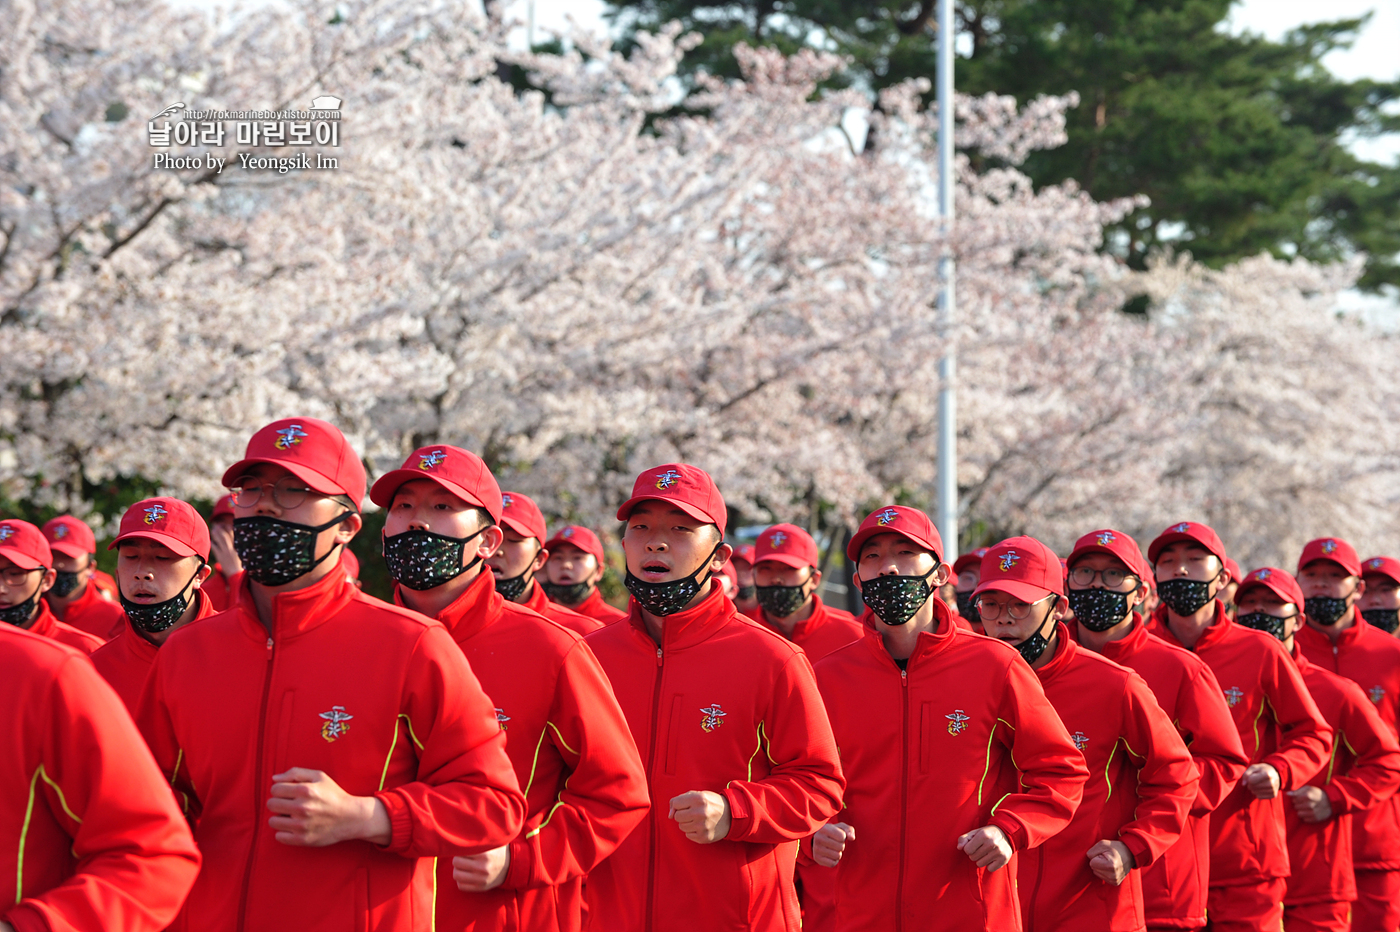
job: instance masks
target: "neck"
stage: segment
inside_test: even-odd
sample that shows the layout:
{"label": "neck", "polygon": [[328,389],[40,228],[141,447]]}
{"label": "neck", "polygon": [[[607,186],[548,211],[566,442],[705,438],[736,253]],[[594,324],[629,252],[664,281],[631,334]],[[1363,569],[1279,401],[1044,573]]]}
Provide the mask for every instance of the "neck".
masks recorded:
{"label": "neck", "polygon": [[402,586],[398,588],[399,595],[405,606],[429,617],[436,619],[449,606],[455,602],[485,570],[485,564],[480,563],[440,586],[426,590],[415,590]]}
{"label": "neck", "polygon": [[886,625],[875,616],[885,648],[895,660],[906,660],[911,657],[917,645],[919,634],[935,631],[935,618],[931,602],[935,596],[931,595],[915,616],[903,625],[895,626]]}
{"label": "neck", "polygon": [[[668,616],[655,616],[639,606],[639,611],[648,633],[655,642],[660,646],[662,642],[665,620]],[[709,594],[709,586],[707,585],[679,611],[672,614],[678,614],[689,611],[699,605]]]}
{"label": "neck", "polygon": [[1327,635],[1330,640],[1334,643],[1338,641],[1343,632],[1356,624],[1357,613],[1355,605],[1350,605],[1342,617],[1335,625],[1327,626],[1316,623],[1310,619],[1305,620],[1308,626]]}
{"label": "neck", "polygon": [[27,631],[33,627],[41,613],[43,605],[39,604],[43,601],[41,598],[35,600],[35,604],[32,610],[29,619],[17,626]]}
{"label": "neck", "polygon": [[1169,629],[1182,645],[1192,649],[1206,631],[1215,624],[1216,612],[1216,601],[1213,599],[1193,614],[1188,616],[1179,616],[1168,607],[1166,617]]}
{"label": "neck", "polygon": [[65,620],[66,611],[69,606],[84,597],[91,582],[90,580],[75,589],[71,595],[64,597],[53,596],[51,592],[43,598],[48,604],[50,609],[59,620]]}
{"label": "neck", "polygon": [[1281,642],[1285,649],[1290,655],[1290,656],[1294,654],[1295,637],[1291,634]]}
{"label": "neck", "polygon": [[806,602],[791,614],[785,617],[774,616],[765,612],[765,617],[786,635],[790,636],[799,622],[805,621],[811,618],[815,610],[815,597],[809,596]]}
{"label": "neck", "polygon": [[339,555],[334,551],[343,545],[335,544],[331,553],[308,572],[288,583],[278,586],[267,586],[249,579],[249,587],[254,607],[263,626],[271,633],[273,620],[273,603],[276,596],[284,593],[301,590],[312,586],[333,571],[342,571]]}
{"label": "neck", "polygon": [[168,629],[158,632],[146,632],[139,629],[134,629],[137,633],[157,647],[162,646],[169,636],[195,619],[199,613],[200,601],[198,591],[196,590],[185,611],[177,622]]}
{"label": "neck", "polygon": [[534,591],[535,586],[533,573],[529,578],[525,580],[525,584],[522,588],[518,596],[510,601],[520,604],[528,602]]}
{"label": "neck", "polygon": [[1134,628],[1133,615],[1130,609],[1129,614],[1119,623],[1104,631],[1094,631],[1087,628],[1082,624],[1077,625],[1078,641],[1082,646],[1101,654],[1105,646],[1110,643],[1120,640],[1128,636]]}

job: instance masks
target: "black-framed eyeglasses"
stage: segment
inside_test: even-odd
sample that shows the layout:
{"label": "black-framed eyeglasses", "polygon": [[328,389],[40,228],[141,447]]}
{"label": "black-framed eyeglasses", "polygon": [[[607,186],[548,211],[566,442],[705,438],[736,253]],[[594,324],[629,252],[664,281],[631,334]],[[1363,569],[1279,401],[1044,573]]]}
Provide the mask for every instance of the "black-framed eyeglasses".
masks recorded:
{"label": "black-framed eyeglasses", "polygon": [[[1053,593],[1031,603],[1013,603],[1005,606],[1006,612],[1011,619],[1018,621],[1027,619],[1031,614],[1032,607],[1053,597]],[[980,617],[987,621],[993,621],[1001,617],[1003,607],[1002,603],[987,601],[979,597],[975,603]]]}
{"label": "black-framed eyeglasses", "polygon": [[1096,570],[1086,566],[1071,568],[1069,575],[1069,581],[1079,588],[1086,588],[1092,585],[1096,578],[1101,579],[1105,588],[1116,589],[1128,578],[1137,579],[1136,575],[1123,569],[1111,568]]}
{"label": "black-framed eyeglasses", "polygon": [[30,569],[24,569],[12,566],[0,571],[0,580],[8,587],[17,587],[25,584],[30,574],[36,571],[43,571],[45,567],[37,567]]}
{"label": "black-framed eyeglasses", "polygon": [[271,488],[273,501],[280,507],[286,509],[294,509],[305,503],[312,494],[319,494],[306,486],[305,481],[293,476],[286,476],[274,483],[263,483],[250,476],[245,476],[236,481],[230,490],[235,504],[240,507],[249,508],[256,506],[262,499],[265,489]]}

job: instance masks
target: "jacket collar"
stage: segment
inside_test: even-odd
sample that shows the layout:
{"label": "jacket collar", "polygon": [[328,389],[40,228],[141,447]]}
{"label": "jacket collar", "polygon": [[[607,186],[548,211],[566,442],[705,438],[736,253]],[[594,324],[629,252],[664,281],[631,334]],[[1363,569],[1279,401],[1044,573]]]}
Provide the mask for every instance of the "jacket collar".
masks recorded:
{"label": "jacket collar", "polygon": [[[826,607],[818,595],[813,595],[813,611],[807,619],[797,622],[789,639],[796,642],[811,636],[829,622],[829,616]],[[759,606],[749,617],[780,634],[787,636],[779,625],[770,620],[763,609]]]}
{"label": "jacket collar", "polygon": [[1072,665],[1077,654],[1081,649],[1063,622],[1057,622],[1055,630],[1057,634],[1055,653],[1053,657],[1042,666],[1034,670],[1042,683],[1046,683],[1062,673]]}
{"label": "jacket collar", "polygon": [[1215,619],[1191,649],[1182,644],[1168,624],[1166,604],[1159,605],[1152,615],[1153,632],[1172,644],[1195,652],[1219,644],[1231,635],[1235,626],[1225,611],[1224,603],[1218,599],[1214,601]]}
{"label": "jacket collar", "polygon": [[[505,599],[495,590],[495,574],[483,564],[480,572],[457,599],[440,612],[437,618],[448,629],[454,640],[459,643],[464,642],[499,620],[504,611]],[[400,586],[396,583],[394,589],[394,602],[403,606]]]}
{"label": "jacket collar", "polygon": [[[65,617],[72,618],[79,617],[90,609],[94,601],[104,599],[99,590],[94,580],[90,579],[80,596],[65,607]],[[44,603],[46,610],[50,610],[46,596],[41,596],[40,601]]]}
{"label": "jacket collar", "polygon": [[530,592],[528,597],[521,605],[532,610],[538,614],[544,615],[550,605],[550,601],[537,581],[532,578]]}
{"label": "jacket collar", "polygon": [[39,612],[34,621],[27,630],[36,635],[52,638],[60,622],[49,606],[46,600],[41,597],[38,601]]}
{"label": "jacket collar", "polygon": [[1129,660],[1145,646],[1150,635],[1142,618],[1134,612],[1130,627],[1129,633],[1122,638],[1106,643],[1103,647],[1101,652],[1102,656],[1119,664],[1130,665]]}
{"label": "jacket collar", "polygon": [[[1357,610],[1354,624],[1341,632],[1335,644],[1337,651],[1357,647],[1368,635],[1364,628],[1369,627]],[[1305,622],[1295,635],[1295,644],[1301,642],[1320,649],[1332,649],[1334,644],[1327,634],[1313,628]]]}
{"label": "jacket collar", "polygon": [[[697,645],[708,639],[736,617],[736,611],[732,602],[724,594],[719,582],[711,578],[709,593],[693,608],[666,616],[662,620],[662,647],[664,651],[683,650]],[[631,599],[629,603],[628,622],[636,632],[653,644],[636,599]]]}
{"label": "jacket collar", "polygon": [[[914,650],[907,663],[907,668],[912,669],[918,664],[933,657],[947,649],[959,635],[960,629],[946,603],[935,593],[929,597],[932,603],[935,623],[933,630],[919,633]],[[868,648],[879,656],[892,668],[898,668],[893,659],[889,654],[877,626],[883,625],[868,607],[859,620],[868,628],[864,640]],[[973,636],[964,631],[962,637]]]}
{"label": "jacket collar", "polygon": [[1295,635],[1293,647],[1290,655],[1293,659],[1300,673],[1305,673],[1314,666],[1302,651],[1296,633]]}
{"label": "jacket collar", "polygon": [[[321,626],[348,605],[358,591],[349,581],[345,573],[333,570],[308,587],[275,595],[272,600],[271,636],[275,641],[296,636]],[[239,597],[230,610],[238,612],[241,622],[255,634],[265,637],[268,633],[258,615],[250,588],[252,583],[245,575]]]}
{"label": "jacket collar", "polygon": [[[132,623],[129,616],[125,616],[126,625],[120,636],[127,645],[127,652],[149,660],[154,658],[159,647],[151,642],[138,631]],[[217,614],[208,595],[201,588],[195,590],[197,608],[195,616],[188,624],[192,624],[212,615]]]}

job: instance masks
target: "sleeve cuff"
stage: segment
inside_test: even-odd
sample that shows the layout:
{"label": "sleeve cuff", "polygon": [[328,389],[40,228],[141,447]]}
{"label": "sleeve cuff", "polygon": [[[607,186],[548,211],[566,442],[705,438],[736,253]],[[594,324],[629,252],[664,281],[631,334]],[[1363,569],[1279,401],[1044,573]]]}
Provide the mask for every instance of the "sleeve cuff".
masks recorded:
{"label": "sleeve cuff", "polygon": [[1349,801],[1336,787],[1334,783],[1330,783],[1323,788],[1324,792],[1328,799],[1334,817],[1347,814],[1351,812]]}
{"label": "sleeve cuff", "polygon": [[389,817],[391,829],[390,841],[381,849],[393,853],[404,853],[409,849],[412,838],[412,825],[408,806],[399,794],[391,790],[375,794],[375,798],[381,801],[385,807]]}
{"label": "sleeve cuff", "polygon": [[51,927],[39,911],[25,904],[20,904],[13,907],[4,914],[0,914],[0,921],[6,922],[17,932],[52,932]]}
{"label": "sleeve cuff", "polygon": [[1154,859],[1152,852],[1139,835],[1134,832],[1120,837],[1120,841],[1127,847],[1134,860],[1134,869],[1150,867]]}
{"label": "sleeve cuff", "polygon": [[1001,830],[1006,836],[1014,852],[1018,852],[1025,849],[1027,838],[1025,828],[1016,820],[1007,816],[1000,815],[993,818],[988,824]]}
{"label": "sleeve cuff", "polygon": [[728,802],[731,822],[726,840],[743,841],[751,829],[752,813],[747,799],[743,794],[739,793],[731,786],[725,788],[722,794]]}
{"label": "sleeve cuff", "polygon": [[1292,772],[1286,760],[1276,758],[1274,759],[1267,759],[1261,762],[1271,765],[1277,771],[1280,777],[1280,792],[1297,789],[1291,782]]}
{"label": "sleeve cuff", "polygon": [[508,844],[510,862],[502,886],[511,889],[520,889],[528,886],[532,872],[532,864],[533,852],[530,843],[518,838]]}

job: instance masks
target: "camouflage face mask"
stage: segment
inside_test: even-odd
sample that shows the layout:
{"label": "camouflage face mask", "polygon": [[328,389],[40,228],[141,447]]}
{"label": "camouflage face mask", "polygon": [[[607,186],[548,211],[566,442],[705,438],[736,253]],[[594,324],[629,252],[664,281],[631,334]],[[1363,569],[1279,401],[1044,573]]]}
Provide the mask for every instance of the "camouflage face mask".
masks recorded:
{"label": "camouflage face mask", "polygon": [[299,578],[312,570],[338,549],[335,545],[319,558],[315,556],[316,541],[319,533],[342,522],[354,512],[348,511],[319,526],[309,526],[263,516],[234,519],[234,546],[249,578],[264,586],[280,586]]}
{"label": "camouflage face mask", "polygon": [[429,590],[445,584],[479,563],[481,559],[479,553],[470,563],[462,564],[465,545],[485,531],[485,527],[464,538],[454,538],[422,530],[411,530],[383,539],[385,561],[391,576],[401,585],[417,591]]}

